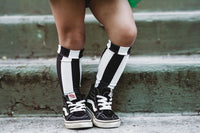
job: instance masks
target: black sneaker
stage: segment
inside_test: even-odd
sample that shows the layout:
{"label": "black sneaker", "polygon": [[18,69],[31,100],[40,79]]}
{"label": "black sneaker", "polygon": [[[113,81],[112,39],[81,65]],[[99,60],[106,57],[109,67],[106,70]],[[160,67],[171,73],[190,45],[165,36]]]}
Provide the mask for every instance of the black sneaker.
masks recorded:
{"label": "black sneaker", "polygon": [[119,127],[121,122],[119,118],[112,110],[112,90],[109,88],[100,88],[102,89],[95,88],[92,86],[88,96],[87,95],[86,107],[87,105],[87,110],[93,121],[93,124],[98,127],[109,128],[115,127]]}
{"label": "black sneaker", "polygon": [[93,127],[93,125],[92,121],[90,117],[86,111],[85,101],[82,95],[75,95],[75,93],[72,93],[65,96],[64,97],[64,102],[63,111],[64,123],[66,127],[71,129],[82,128],[88,128]]}

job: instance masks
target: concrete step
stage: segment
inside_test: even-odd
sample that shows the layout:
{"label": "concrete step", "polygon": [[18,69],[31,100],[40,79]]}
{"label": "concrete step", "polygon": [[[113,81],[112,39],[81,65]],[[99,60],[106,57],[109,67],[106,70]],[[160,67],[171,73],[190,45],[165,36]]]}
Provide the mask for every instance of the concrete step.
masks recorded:
{"label": "concrete step", "polygon": [[[0,0],[0,15],[5,15],[5,14],[9,15],[18,14],[32,15],[51,14],[50,6],[49,5],[48,0],[42,0],[44,1],[38,0],[31,1],[23,0],[16,0],[18,1],[10,0]],[[150,11],[183,11],[200,10],[199,4],[200,6],[200,1],[198,0],[174,0],[163,1],[159,0],[142,0],[138,5],[138,7],[133,10],[137,12]],[[90,13],[89,9],[87,9],[87,13]]]}
{"label": "concrete step", "polygon": [[[200,83],[200,55],[194,55],[192,56],[141,56],[131,57],[123,74],[118,84],[114,91],[113,109],[118,112],[142,112],[163,113],[186,112],[192,112],[196,113],[200,112]],[[17,116],[21,114],[35,114],[39,115],[44,114],[61,114],[62,101],[60,87],[57,78],[55,63],[55,58],[51,59],[35,59],[1,60],[0,63],[0,114],[6,116]],[[83,64],[82,93],[87,95],[91,84],[94,82],[99,58],[95,59],[87,58],[83,58],[82,62]]]}
{"label": "concrete step", "polygon": [[[133,54],[136,55],[171,55],[200,54],[200,37],[199,39],[200,31],[200,9],[199,11],[185,12],[159,12],[139,13],[135,13],[134,15],[138,29],[138,35],[137,39],[135,43]],[[0,57],[5,56],[9,58],[25,58],[48,57],[55,57],[56,55],[58,41],[57,36],[56,28],[54,22],[53,16],[49,15],[45,15],[41,16],[0,16],[0,35],[1,33],[0,42]],[[86,45],[84,55],[89,56],[100,56],[102,52],[105,48],[108,38],[106,33],[104,27],[97,22],[93,15],[86,15],[85,21],[86,25]]]}
{"label": "concrete step", "polygon": [[95,133],[93,132],[102,133],[156,133],[199,133],[200,131],[200,125],[199,127],[200,120],[200,116],[187,116],[170,114],[166,115],[149,115],[147,116],[143,115],[139,116],[134,114],[119,114],[120,117],[122,122],[121,126],[118,128],[106,129],[94,127],[89,129],[75,130],[70,130],[65,128],[63,122],[63,118],[61,117],[26,117],[4,118],[0,118],[0,132],[3,133],[37,133],[35,132],[44,133],[78,133],[76,132],[83,133]]}

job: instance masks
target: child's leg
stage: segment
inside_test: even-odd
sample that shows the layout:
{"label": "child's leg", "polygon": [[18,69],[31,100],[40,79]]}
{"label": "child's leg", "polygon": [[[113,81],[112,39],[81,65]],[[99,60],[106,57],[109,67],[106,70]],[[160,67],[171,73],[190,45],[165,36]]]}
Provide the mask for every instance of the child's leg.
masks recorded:
{"label": "child's leg", "polygon": [[84,27],[85,5],[85,1],[81,0],[50,0],[50,3],[55,20],[58,33],[59,40],[59,44],[57,60],[57,70],[59,79],[64,95],[67,95],[79,89],[79,86],[81,77],[81,70],[80,59],[79,59],[82,55],[84,45],[85,41]]}
{"label": "child's leg", "polygon": [[79,90],[81,78],[81,68],[80,59],[82,56],[85,40],[84,26],[85,6],[85,0],[50,0],[50,3],[55,20],[59,38],[59,43],[57,59],[57,70],[58,76],[62,90],[63,94],[63,102],[64,100],[63,112],[65,123],[66,128],[85,128],[92,127],[91,119],[86,112],[85,107],[85,101],[81,94]]}
{"label": "child's leg", "polygon": [[96,86],[97,88],[99,84],[100,85],[104,87],[109,87],[113,89],[116,85],[123,71],[127,61],[129,55],[130,49],[130,47],[133,43],[136,37],[137,31],[137,30],[133,16],[132,11],[128,2],[128,0],[94,0],[92,1],[91,2],[91,9],[93,13],[100,22],[104,25],[109,37],[111,41],[112,42],[108,44],[107,50],[103,53],[99,67],[98,73],[97,76]]}
{"label": "child's leg", "polygon": [[94,88],[91,88],[90,92],[87,98],[87,105],[91,114],[93,113],[93,120],[95,125],[101,127],[117,127],[120,125],[120,121],[118,117],[114,113],[111,108],[112,102],[112,90],[116,85],[124,69],[130,54],[131,46],[136,38],[137,30],[130,6],[127,0],[92,0],[90,4],[91,10],[98,20],[104,25],[109,37],[111,41],[107,44],[107,48],[102,55],[99,65],[98,70],[95,86]]}
{"label": "child's leg", "polygon": [[128,0],[92,0],[90,4],[90,8],[93,13],[98,20],[103,24],[112,43],[113,43],[119,46],[129,47],[133,43],[135,39],[137,34],[137,30],[130,5],[129,6]]}
{"label": "child's leg", "polygon": [[59,44],[62,46],[71,50],[80,50],[84,48],[85,40],[85,30],[84,26],[85,8],[85,0],[50,0],[50,3],[51,7],[55,20],[58,33],[59,40]]}

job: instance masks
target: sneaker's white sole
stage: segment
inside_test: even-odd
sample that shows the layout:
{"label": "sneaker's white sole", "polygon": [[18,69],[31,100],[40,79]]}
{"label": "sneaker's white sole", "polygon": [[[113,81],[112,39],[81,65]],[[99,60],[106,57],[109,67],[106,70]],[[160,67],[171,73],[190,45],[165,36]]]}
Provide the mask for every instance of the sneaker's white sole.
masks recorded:
{"label": "sneaker's white sole", "polygon": [[121,123],[120,119],[114,120],[101,120],[97,119],[92,111],[87,107],[86,110],[87,110],[89,115],[92,119],[94,125],[98,127],[105,128],[112,128],[119,127]]}
{"label": "sneaker's white sole", "polygon": [[72,129],[85,128],[89,128],[93,127],[93,124],[91,120],[87,120],[73,121],[68,121],[64,120],[64,124],[66,128]]}

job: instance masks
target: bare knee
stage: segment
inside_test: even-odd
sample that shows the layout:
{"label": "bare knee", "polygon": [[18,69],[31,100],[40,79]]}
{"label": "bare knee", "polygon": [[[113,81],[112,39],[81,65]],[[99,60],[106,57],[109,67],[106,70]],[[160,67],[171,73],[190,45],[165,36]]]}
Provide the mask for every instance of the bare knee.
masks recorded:
{"label": "bare knee", "polygon": [[116,36],[116,39],[115,39],[117,43],[116,44],[121,46],[128,47],[132,45],[136,38],[137,34],[137,27],[134,25],[123,25],[118,27],[118,31],[116,32],[118,32]]}
{"label": "bare knee", "polygon": [[84,48],[85,42],[85,34],[83,32],[77,31],[67,31],[69,32],[64,32],[60,35],[59,36],[59,41],[60,45],[61,45],[66,48],[73,50],[80,50]]}
{"label": "bare knee", "polygon": [[137,35],[137,28],[135,24],[120,24],[114,27],[110,28],[107,29],[108,35],[111,41],[115,44],[120,46],[127,47],[131,46],[135,40]]}

